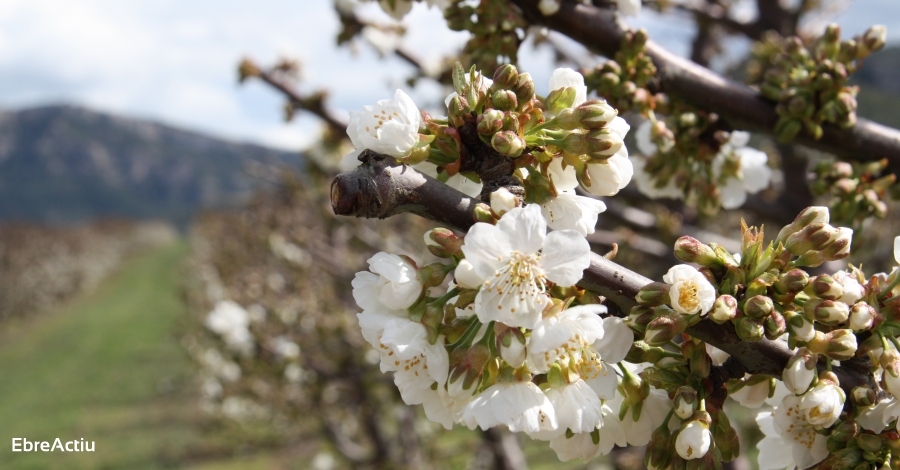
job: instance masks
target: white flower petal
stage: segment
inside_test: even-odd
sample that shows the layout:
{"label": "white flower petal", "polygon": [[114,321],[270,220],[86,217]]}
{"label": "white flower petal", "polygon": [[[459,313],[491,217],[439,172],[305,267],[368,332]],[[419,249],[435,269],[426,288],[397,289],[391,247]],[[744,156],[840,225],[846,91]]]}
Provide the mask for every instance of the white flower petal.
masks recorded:
{"label": "white flower petal", "polygon": [[572,230],[562,230],[549,233],[543,242],[543,250],[540,265],[543,269],[548,280],[565,287],[575,285],[582,277],[583,271],[590,266],[590,246],[586,239],[578,233]]}

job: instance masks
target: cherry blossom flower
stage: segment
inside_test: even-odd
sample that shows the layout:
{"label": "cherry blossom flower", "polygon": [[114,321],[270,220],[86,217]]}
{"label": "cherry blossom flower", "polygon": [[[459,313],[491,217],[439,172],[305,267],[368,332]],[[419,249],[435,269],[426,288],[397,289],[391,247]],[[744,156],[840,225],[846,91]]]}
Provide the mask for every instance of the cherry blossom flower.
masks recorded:
{"label": "cherry blossom flower", "polygon": [[738,162],[737,172],[735,176],[726,179],[723,185],[719,187],[721,204],[724,209],[735,209],[743,205],[746,200],[748,193],[754,194],[768,187],[772,177],[773,172],[767,165],[768,157],[765,153],[747,146],[750,137],[749,133],[741,131],[732,131],[728,141],[723,145],[713,161],[713,175],[717,180],[722,173],[722,169],[730,157]]}
{"label": "cherry blossom flower", "polygon": [[885,399],[872,406],[864,407],[860,407],[860,413],[855,420],[860,426],[869,431],[876,433],[881,433],[890,421],[887,423],[884,422],[889,407],[894,403],[895,399]]}
{"label": "cherry blossom flower", "polygon": [[551,440],[564,435],[568,429],[575,433],[588,433],[602,425],[601,402],[596,393],[584,380],[578,378],[573,381],[559,386],[551,386],[544,392],[553,407],[557,420],[557,428],[553,430],[547,430],[530,434],[532,438],[543,440]]}
{"label": "cherry blossom flower", "polygon": [[617,445],[624,447],[628,444],[624,437],[621,424],[615,416],[616,412],[609,405],[605,404],[601,406],[603,426],[597,430],[598,438],[596,443],[591,433],[575,433],[569,438],[565,434],[550,441],[550,446],[556,453],[558,458],[564,462],[576,459],[589,460],[601,455],[606,455]]}
{"label": "cherry blossom flower", "polygon": [[672,307],[680,313],[687,315],[699,313],[703,314],[710,310],[716,298],[716,290],[702,274],[690,265],[675,265],[663,277],[663,281],[671,285],[669,293]]}
{"label": "cherry blossom flower", "polygon": [[352,282],[354,300],[364,310],[382,310],[386,309],[401,310],[408,308],[418,299],[422,292],[423,287],[416,275],[416,268],[399,256],[383,252],[379,252],[368,260],[370,271],[358,272]]}
{"label": "cherry blossom flower", "polygon": [[530,382],[515,382],[513,383],[499,383],[492,386],[477,395],[466,405],[461,414],[461,421],[472,430],[479,426],[483,430],[502,425],[507,426],[510,431],[515,432],[536,433],[540,431],[557,429],[557,421],[554,409],[547,396],[534,384]]}
{"label": "cherry blossom flower", "polygon": [[[587,172],[590,177],[591,186],[583,186],[584,190],[594,195],[601,196],[613,196],[630,183],[634,172],[632,163],[628,156],[627,148],[623,145],[618,152],[602,163],[587,163]],[[623,140],[630,127],[624,119],[617,117],[607,127]]]}
{"label": "cherry blossom flower", "polygon": [[[645,170],[646,164],[646,157],[637,156],[631,159],[634,174],[633,177],[639,191],[646,196],[652,199],[666,198],[677,199],[682,199],[684,196],[682,190],[677,187],[675,183],[675,178],[669,178],[664,186],[658,188],[656,180],[653,176]],[[642,126],[638,128],[638,132],[646,126]]]}
{"label": "cherry blossom flower", "polygon": [[[766,402],[769,394],[769,380],[764,380],[754,384],[746,385],[736,392],[729,394],[730,397],[745,407],[753,409],[758,408]],[[744,379],[748,379],[752,376],[746,373]]]}
{"label": "cherry blossom flower", "polygon": [[837,300],[851,306],[865,295],[865,291],[856,278],[854,274],[842,270],[833,274],[832,277],[842,288],[843,295]]}
{"label": "cherry blossom flower", "polygon": [[225,300],[217,303],[215,307],[206,317],[205,324],[209,330],[221,336],[226,345],[231,349],[246,355],[251,353],[255,342],[253,337],[248,329],[249,323],[249,315],[246,310],[235,302]]}
{"label": "cherry blossom flower", "polygon": [[422,120],[420,113],[412,99],[398,88],[393,99],[380,100],[371,106],[364,106],[362,111],[351,111],[347,133],[352,143],[357,150],[368,149],[398,158],[405,157],[414,147],[418,142],[418,133]]}
{"label": "cherry blossom flower", "polygon": [[542,311],[548,304],[549,298],[545,292],[549,281],[563,287],[573,285],[580,280],[582,273],[590,264],[590,249],[586,240],[574,230],[563,230],[546,233],[546,224],[537,205],[530,205],[523,208],[515,208],[506,213],[495,226],[485,223],[476,223],[468,232],[462,250],[473,267],[473,273],[483,281],[475,300],[476,310],[479,320],[486,324],[492,321],[500,321],[509,326],[532,328],[540,321]]}
{"label": "cherry blossom flower", "polygon": [[598,215],[606,210],[606,205],[601,201],[591,198],[577,195],[574,190],[578,185],[574,167],[568,165],[564,171],[562,167],[562,158],[554,158],[549,165],[548,173],[559,195],[541,205],[543,215],[546,219],[549,227],[554,230],[574,230],[584,235],[594,233]]}
{"label": "cherry blossom flower", "polygon": [[799,408],[809,424],[818,428],[828,428],[838,420],[842,411],[845,400],[844,392],[836,385],[828,381],[821,381],[802,396],[799,404]]}
{"label": "cherry blossom flower", "polygon": [[807,422],[800,408],[800,398],[789,394],[784,399],[781,405],[771,412],[760,413],[756,419],[765,437],[758,445],[760,451],[759,465],[761,470],[791,468],[798,467],[802,469],[809,468],[826,458],[829,454],[827,447],[827,437],[817,433],[812,425]]}

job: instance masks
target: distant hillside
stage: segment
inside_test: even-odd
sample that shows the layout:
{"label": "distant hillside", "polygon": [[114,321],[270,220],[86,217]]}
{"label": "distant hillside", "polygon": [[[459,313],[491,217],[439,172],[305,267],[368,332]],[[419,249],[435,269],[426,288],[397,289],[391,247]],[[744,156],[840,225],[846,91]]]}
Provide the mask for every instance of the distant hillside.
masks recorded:
{"label": "distant hillside", "polygon": [[120,117],[69,106],[49,106],[13,112],[0,112],[0,220],[20,219],[56,223],[73,222],[97,217],[114,215],[141,218],[163,218],[181,224],[187,222],[198,208],[231,206],[241,201],[256,188],[267,185],[266,181],[250,174],[272,166],[301,167],[303,160],[299,154],[273,150],[254,145],[234,143],[146,121]]}

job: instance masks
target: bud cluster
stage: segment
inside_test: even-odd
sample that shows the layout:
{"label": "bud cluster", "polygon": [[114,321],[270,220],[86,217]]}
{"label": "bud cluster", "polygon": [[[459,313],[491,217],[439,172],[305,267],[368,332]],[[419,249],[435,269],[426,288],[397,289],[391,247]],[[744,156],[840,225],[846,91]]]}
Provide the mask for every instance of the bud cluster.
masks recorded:
{"label": "bud cluster", "polygon": [[[474,4],[470,2],[450,2],[444,11],[447,26],[453,31],[464,31],[470,33],[471,37],[464,47],[462,55],[469,62],[475,64],[482,69],[494,69],[504,62],[516,63],[521,40],[516,32],[528,27],[528,23],[521,15],[518,9],[511,8],[504,2],[491,1]],[[498,62],[498,58],[506,59]]]}
{"label": "bud cluster", "polygon": [[874,162],[857,162],[853,161],[821,162],[812,169],[815,177],[810,186],[812,193],[816,196],[828,195],[832,197],[829,203],[833,222],[853,227],[861,227],[863,221],[870,217],[885,218],[888,212],[888,207],[885,200],[891,190],[898,191],[896,184],[896,175],[886,171],[888,163],[886,160]]}
{"label": "bud cluster", "polygon": [[623,35],[620,47],[614,58],[596,66],[594,70],[586,74],[586,83],[589,89],[594,90],[601,96],[605,96],[614,107],[623,111],[634,110],[643,114],[657,109],[657,103],[664,104],[666,96],[661,93],[653,95],[647,88],[648,81],[657,73],[657,69],[645,51],[648,35],[646,30],[640,29],[636,31],[626,31]]}
{"label": "bud cluster", "polygon": [[858,70],[862,59],[884,47],[886,38],[885,26],[873,26],[862,35],[842,41],[840,37],[840,26],[831,23],[821,36],[808,44],[798,37],[783,38],[772,32],[767,33],[762,41],[754,45],[748,73],[752,82],[757,83],[763,96],[779,103],[776,109],[779,119],[775,131],[780,142],[790,142],[802,131],[818,140],[823,132],[822,125],[827,122],[847,129],[856,123],[856,98],[858,87],[848,85],[848,77]]}

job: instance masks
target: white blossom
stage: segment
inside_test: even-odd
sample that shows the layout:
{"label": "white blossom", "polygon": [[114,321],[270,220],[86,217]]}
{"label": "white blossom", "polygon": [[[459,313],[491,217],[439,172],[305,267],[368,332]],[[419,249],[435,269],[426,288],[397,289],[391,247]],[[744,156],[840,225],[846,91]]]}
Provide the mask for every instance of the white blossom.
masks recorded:
{"label": "white blossom", "polygon": [[677,199],[682,199],[684,196],[682,190],[677,187],[675,183],[675,178],[670,177],[664,186],[657,187],[657,182],[653,175],[644,170],[647,162],[645,157],[638,156],[631,159],[634,174],[633,177],[638,190],[646,196],[652,199],[666,198]]}
{"label": "white blossom", "polygon": [[404,402],[410,405],[421,404],[426,400],[435,398],[431,395],[437,393],[432,387],[436,382],[438,388],[444,387],[449,373],[449,358],[441,337],[435,344],[429,343],[426,328],[420,323],[398,318],[387,323],[381,336],[379,347],[382,359],[381,368],[383,372],[394,371],[394,380]]}
{"label": "white blossom", "polygon": [[843,295],[837,300],[851,306],[859,300],[865,295],[865,291],[858,281],[855,275],[842,270],[835,273],[832,277],[835,281],[841,285],[842,289]]}
{"label": "white blossom", "polygon": [[476,289],[481,285],[483,281],[474,271],[474,266],[466,259],[464,259],[459,262],[454,272],[454,277],[458,285],[463,288],[472,289]]}
{"label": "white blossom", "polygon": [[510,366],[514,368],[519,368],[525,363],[526,357],[526,349],[525,344],[521,342],[514,336],[510,340],[510,345],[506,346],[501,344],[499,350],[500,357]]}
{"label": "white blossom", "polygon": [[759,463],[761,470],[789,468],[799,467],[801,469],[809,468],[826,458],[829,454],[826,444],[827,437],[817,433],[812,425],[807,422],[800,408],[800,398],[789,394],[784,399],[782,403],[771,412],[760,413],[757,417],[757,421],[766,437],[758,444],[760,458]]}
{"label": "white blossom", "polygon": [[418,299],[422,292],[423,285],[417,278],[416,268],[399,256],[383,252],[379,252],[368,260],[370,272],[358,272],[352,282],[353,296],[359,306],[365,311],[382,311],[386,309],[399,310],[407,309]]}
{"label": "white blossom", "polygon": [[607,454],[617,445],[624,447],[628,445],[625,439],[621,424],[616,417],[617,410],[613,410],[609,405],[605,404],[601,406],[603,426],[597,430],[599,438],[595,444],[591,433],[575,433],[568,439],[565,434],[551,441],[550,446],[556,453],[558,458],[564,462],[576,459],[589,460],[598,456]]}
{"label": "white blossom", "polygon": [[490,206],[492,211],[498,215],[501,216],[510,210],[518,206],[518,198],[505,188],[500,188],[490,194]]}
{"label": "white blossom", "polygon": [[[653,431],[662,425],[673,408],[673,404],[666,391],[651,387],[650,392],[643,404],[639,419],[634,422],[632,413],[629,409],[621,423],[623,433],[628,445],[637,446],[643,446],[648,444]],[[618,410],[622,402],[622,394],[616,394],[615,398],[609,402],[613,409]]]}
{"label": "white blossom", "polygon": [[[755,384],[746,385],[739,390],[728,395],[745,407],[753,409],[758,408],[763,405],[768,397],[769,391],[769,380],[764,380]],[[745,374],[745,380],[751,377],[749,374]]]}
{"label": "white blossom", "polygon": [[860,407],[860,414],[855,420],[860,426],[869,431],[876,433],[881,433],[887,425],[884,421],[887,411],[894,401],[893,399],[885,399],[875,405],[866,407]]}
{"label": "white blossom", "polygon": [[209,330],[221,336],[226,345],[230,348],[243,354],[249,354],[252,350],[255,341],[248,328],[249,324],[249,315],[246,310],[235,302],[225,300],[217,303],[215,307],[206,317],[205,324]]}
{"label": "white blossom", "polygon": [[[381,100],[372,106],[364,106],[362,111],[351,111],[347,133],[353,145],[359,150],[368,149],[398,158],[405,157],[414,147],[418,142],[418,133],[422,120],[420,113],[413,100],[400,89],[395,92],[394,98],[389,100]],[[404,2],[397,1],[398,6]]]}
{"label": "white blossom", "polygon": [[895,429],[900,433],[900,400],[895,397],[885,409],[883,419],[883,424],[888,427],[891,423],[896,421]]}
{"label": "white blossom", "polygon": [[569,383],[559,386],[551,386],[544,392],[552,405],[557,419],[557,429],[549,430],[531,434],[532,438],[548,441],[565,435],[567,428],[575,433],[588,433],[602,425],[601,402],[594,390],[584,381],[579,378]]}
{"label": "white blossom", "polygon": [[559,195],[541,205],[543,214],[549,227],[554,230],[574,230],[584,235],[594,233],[598,215],[606,210],[606,205],[601,201],[587,197],[579,196],[575,193],[575,189],[578,185],[575,169],[570,165],[562,169],[562,158],[553,158],[548,168],[548,175]]}
{"label": "white blossom", "polygon": [[806,392],[811,384],[816,372],[815,369],[807,369],[805,361],[800,359],[791,363],[784,369],[782,377],[784,384],[790,392],[798,395]]}
{"label": "white blossom", "polygon": [[712,440],[711,433],[707,426],[698,421],[691,421],[681,429],[676,438],[675,447],[677,453],[686,460],[691,460],[704,457],[709,450]]}
{"label": "white blossom", "polygon": [[466,405],[461,414],[461,421],[472,430],[479,427],[484,430],[497,426],[507,426],[510,431],[515,432],[535,433],[546,430],[555,430],[557,426],[556,416],[552,405],[546,395],[534,384],[530,382],[516,382],[514,383],[500,383],[493,385],[476,396]]}
{"label": "white blossom", "polygon": [[557,68],[551,75],[549,82],[550,91],[568,87],[574,88],[576,93],[573,108],[587,101],[587,88],[584,81],[584,77],[578,72],[570,68]]}
{"label": "white blossom", "polygon": [[[628,156],[627,148],[623,144],[621,149],[603,163],[590,163],[585,166],[591,182],[591,186],[583,186],[584,190],[594,195],[601,196],[613,196],[630,183],[634,172],[632,163]],[[607,127],[623,140],[630,128],[625,120],[617,116]]]}
{"label": "white blossom", "polygon": [[716,298],[716,290],[698,270],[689,265],[675,265],[663,277],[663,281],[671,285],[669,292],[670,300],[673,308],[680,313],[688,315],[699,313],[703,314],[710,310]]}
{"label": "white blossom", "polygon": [[768,156],[763,152],[747,146],[749,139],[749,133],[741,131],[733,131],[728,141],[723,145],[713,161],[713,175],[717,180],[722,173],[722,169],[729,157],[738,161],[737,173],[732,177],[727,178],[720,188],[720,196],[722,207],[726,209],[735,209],[743,205],[746,200],[748,193],[754,194],[769,186],[773,171],[767,166]]}
{"label": "white blossom", "polygon": [[590,249],[586,240],[574,230],[563,230],[546,233],[546,224],[537,205],[530,205],[523,208],[515,208],[506,213],[496,225],[477,223],[468,231],[462,250],[474,269],[474,273],[483,281],[475,300],[476,312],[481,322],[500,321],[509,326],[533,328],[541,318],[541,313],[550,300],[546,292],[548,281],[564,287],[573,285],[580,280],[583,271],[590,264]]}
{"label": "white blossom", "polygon": [[843,391],[838,387],[832,383],[827,381],[821,381],[802,396],[799,404],[799,408],[809,424],[818,428],[825,428],[829,427],[837,421],[843,409],[845,398]]}

